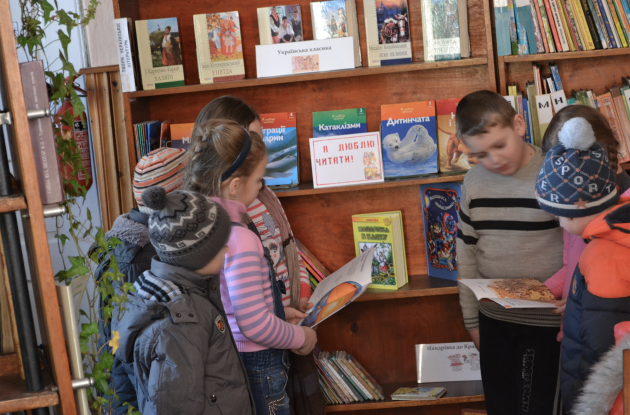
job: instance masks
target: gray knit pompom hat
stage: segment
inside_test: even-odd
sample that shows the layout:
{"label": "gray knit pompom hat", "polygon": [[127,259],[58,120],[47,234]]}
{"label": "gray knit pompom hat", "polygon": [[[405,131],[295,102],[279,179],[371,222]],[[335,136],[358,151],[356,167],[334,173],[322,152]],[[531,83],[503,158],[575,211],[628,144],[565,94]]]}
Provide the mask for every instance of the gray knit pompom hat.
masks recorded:
{"label": "gray knit pompom hat", "polygon": [[230,234],[231,224],[228,212],[220,205],[210,200],[201,194],[188,191],[173,191],[167,194],[163,188],[157,186],[145,190],[142,195],[144,205],[154,210],[149,219],[149,237],[156,250],[159,257],[162,262],[194,270],[201,269],[213,259],[227,243]]}

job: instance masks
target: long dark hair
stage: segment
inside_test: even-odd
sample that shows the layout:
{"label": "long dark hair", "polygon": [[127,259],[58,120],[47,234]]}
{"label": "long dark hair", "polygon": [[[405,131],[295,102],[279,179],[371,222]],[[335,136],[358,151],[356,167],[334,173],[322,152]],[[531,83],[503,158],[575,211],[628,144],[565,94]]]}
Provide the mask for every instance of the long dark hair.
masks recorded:
{"label": "long dark hair", "polygon": [[224,119],[233,121],[239,124],[244,128],[249,129],[250,124],[256,120],[260,120],[259,114],[250,106],[241,99],[233,96],[226,95],[215,99],[206,105],[199,114],[195,122],[195,127],[206,121],[214,119]]}

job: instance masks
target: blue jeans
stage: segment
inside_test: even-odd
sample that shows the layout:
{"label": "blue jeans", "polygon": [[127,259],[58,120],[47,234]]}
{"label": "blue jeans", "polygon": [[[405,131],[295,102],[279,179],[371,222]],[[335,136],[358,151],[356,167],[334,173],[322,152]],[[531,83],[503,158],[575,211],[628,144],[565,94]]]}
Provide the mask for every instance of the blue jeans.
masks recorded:
{"label": "blue jeans", "polygon": [[289,400],[286,390],[288,380],[289,362],[288,350],[269,349],[256,352],[239,353],[246,368],[251,390],[255,403],[257,415],[289,415],[290,411]]}

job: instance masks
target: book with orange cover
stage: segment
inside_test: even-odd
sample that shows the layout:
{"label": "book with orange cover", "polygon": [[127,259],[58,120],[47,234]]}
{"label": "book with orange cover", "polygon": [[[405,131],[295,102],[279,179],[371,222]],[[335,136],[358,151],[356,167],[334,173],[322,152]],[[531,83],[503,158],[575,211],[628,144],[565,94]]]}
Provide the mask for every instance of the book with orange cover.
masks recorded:
{"label": "book with orange cover", "polygon": [[626,141],[621,130],[618,118],[612,96],[610,92],[598,96],[598,99],[600,103],[600,110],[607,120],[617,140],[620,144],[619,149],[619,162],[623,163],[629,161],[630,161],[630,152]]}
{"label": "book with orange cover", "polygon": [[191,143],[191,139],[194,123],[186,123],[184,124],[171,124],[170,128],[171,138],[171,147],[176,148],[188,149]]}

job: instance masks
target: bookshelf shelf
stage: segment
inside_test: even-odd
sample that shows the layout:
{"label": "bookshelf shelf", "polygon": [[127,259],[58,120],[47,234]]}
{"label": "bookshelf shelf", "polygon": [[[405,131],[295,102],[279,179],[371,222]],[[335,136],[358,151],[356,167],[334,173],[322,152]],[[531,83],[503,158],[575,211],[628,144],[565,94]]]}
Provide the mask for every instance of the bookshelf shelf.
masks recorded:
{"label": "bookshelf shelf", "polygon": [[390,396],[394,391],[400,387],[418,387],[417,383],[409,383],[383,384],[384,394],[386,398],[384,401],[355,403],[339,405],[330,405],[326,406],[326,413],[357,411],[362,410],[385,409],[403,408],[467,403],[484,402],[483,389],[481,381],[469,381],[467,382],[455,382],[433,383],[422,384],[421,386],[426,387],[442,386],[447,388],[447,392],[443,397],[437,400],[411,401],[393,401]]}
{"label": "bookshelf shelf", "polygon": [[289,189],[275,189],[276,196],[280,198],[287,197],[334,193],[347,192],[355,192],[359,191],[386,188],[392,188],[404,186],[416,186],[422,184],[449,182],[454,182],[464,180],[465,173],[459,174],[439,174],[423,177],[406,179],[390,180],[380,183],[350,186],[344,186],[325,188],[319,188],[315,189],[312,182],[304,182],[296,187]]}
{"label": "bookshelf shelf", "polygon": [[0,197],[0,213],[5,213],[20,210],[28,208],[27,207],[25,199],[23,195],[12,195],[5,197]]}
{"label": "bookshelf shelf", "polygon": [[552,61],[572,59],[579,59],[603,57],[626,55],[630,55],[630,48],[617,48],[613,49],[607,49],[584,51],[555,53],[535,54],[520,56],[514,55],[499,57],[499,60],[503,59],[504,63],[519,62],[535,62]]}
{"label": "bookshelf shelf", "polygon": [[395,291],[389,290],[369,289],[354,302],[375,301],[408,298],[431,296],[457,294],[458,292],[457,282],[448,280],[431,277],[427,275],[413,275],[409,277],[409,283]]}
{"label": "bookshelf shelf", "polygon": [[268,78],[247,78],[242,80],[211,84],[200,84],[152,90],[144,90],[128,93],[130,98],[136,98],[200,92],[252,87],[267,85],[283,84],[319,80],[386,74],[409,72],[483,65],[488,63],[487,57],[480,57],[457,60],[433,62],[419,62],[402,65],[375,67],[363,67],[349,70],[325,72],[312,74],[296,75]]}
{"label": "bookshelf shelf", "polygon": [[59,395],[55,387],[49,386],[41,392],[33,393],[26,393],[26,386],[24,381],[17,375],[11,376],[0,377],[0,413],[9,413],[38,408],[42,408],[59,405]]}

